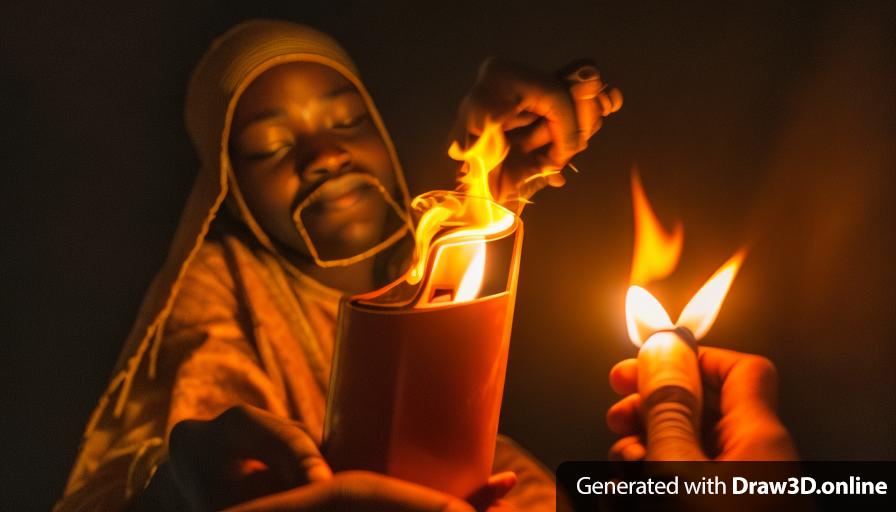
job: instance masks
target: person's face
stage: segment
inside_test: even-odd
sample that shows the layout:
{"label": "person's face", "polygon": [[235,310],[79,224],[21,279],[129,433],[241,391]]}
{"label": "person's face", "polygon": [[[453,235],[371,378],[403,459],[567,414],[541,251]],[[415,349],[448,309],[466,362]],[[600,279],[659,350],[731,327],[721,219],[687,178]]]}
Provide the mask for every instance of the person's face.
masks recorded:
{"label": "person's face", "polygon": [[293,220],[293,210],[313,192],[315,199],[302,210],[301,220],[322,259],[339,259],[363,252],[381,240],[389,208],[382,196],[363,175],[374,176],[392,195],[396,186],[392,163],[383,139],[371,119],[365,103],[356,88],[335,70],[317,63],[289,63],[276,66],[264,72],[251,83],[239,99],[233,118],[230,140],[230,155],[238,185],[251,212],[266,233],[300,254],[309,255],[309,251]]}

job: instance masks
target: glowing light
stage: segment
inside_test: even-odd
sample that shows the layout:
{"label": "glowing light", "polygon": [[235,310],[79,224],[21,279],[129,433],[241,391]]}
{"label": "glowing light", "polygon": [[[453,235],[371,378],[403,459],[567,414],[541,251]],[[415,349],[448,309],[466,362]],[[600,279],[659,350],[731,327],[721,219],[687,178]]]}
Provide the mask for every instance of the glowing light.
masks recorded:
{"label": "glowing light", "polygon": [[[514,223],[514,214],[495,202],[490,189],[490,174],[498,168],[509,151],[501,126],[489,121],[478,140],[465,151],[455,142],[449,150],[449,157],[464,162],[456,193],[441,191],[432,192],[416,197],[412,202],[412,207],[422,213],[415,232],[415,262],[405,279],[412,285],[424,280],[429,257],[434,259],[424,296],[428,302],[460,302],[476,299],[481,289],[486,259],[485,237],[508,230]],[[434,256],[430,255],[432,245],[437,240],[441,246]],[[458,246],[470,246],[462,251]]]}
{"label": "glowing light", "polygon": [[691,299],[683,310],[677,321],[677,325],[688,328],[698,340],[705,336],[718,316],[721,306],[740,267],[745,255],[741,250],[733,256],[724,264],[715,273]]}
{"label": "glowing light", "polygon": [[645,289],[634,284],[628,290],[626,297],[626,320],[629,337],[636,346],[640,346],[649,336],[658,331],[674,329],[674,326],[668,314],[656,298]]}
{"label": "glowing light", "polygon": [[630,280],[631,284],[644,285],[651,281],[667,277],[677,266],[683,243],[683,226],[677,222],[671,234],[665,230],[656,215],[646,196],[638,172],[634,170],[631,177],[633,207],[634,211],[635,231],[633,259]]}
{"label": "glowing light", "polygon": [[476,298],[482,286],[483,276],[484,278],[486,248],[484,242],[480,242],[475,244],[475,253],[467,268],[455,294],[454,302],[465,302]]}
{"label": "glowing light", "polygon": [[745,251],[739,251],[720,267],[690,300],[681,313],[676,323],[672,323],[668,314],[656,298],[642,286],[651,281],[664,278],[673,272],[678,263],[683,243],[683,226],[678,222],[671,234],[665,230],[653,210],[646,196],[637,171],[632,172],[632,191],[635,225],[635,244],[629,290],[626,296],[626,322],[629,338],[638,347],[653,333],[685,326],[698,340],[705,336],[715,321],[727,294],[745,256]]}

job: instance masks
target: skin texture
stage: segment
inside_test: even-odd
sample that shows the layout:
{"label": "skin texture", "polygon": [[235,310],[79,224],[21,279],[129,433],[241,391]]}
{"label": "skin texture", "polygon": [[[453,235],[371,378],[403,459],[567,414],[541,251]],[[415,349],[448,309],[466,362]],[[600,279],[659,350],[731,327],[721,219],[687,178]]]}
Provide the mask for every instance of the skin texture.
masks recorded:
{"label": "skin texture", "polygon": [[295,207],[319,186],[324,196],[303,210],[302,220],[322,258],[331,259],[357,254],[379,242],[384,231],[388,206],[381,198],[380,193],[358,178],[358,173],[373,176],[395,197],[395,176],[385,143],[371,120],[364,101],[351,83],[333,69],[314,63],[288,63],[267,70],[246,89],[238,102],[231,130],[230,153],[238,185],[252,214],[265,232],[269,234],[301,268],[326,284],[349,291],[362,291],[372,286],[372,262],[334,269],[322,269],[313,264],[308,247],[295,226],[292,216]]}
{"label": "skin texture", "polygon": [[[708,459],[719,460],[798,460],[797,453],[789,434],[776,414],[777,374],[773,363],[764,357],[711,347],[699,347],[699,363],[704,389],[703,439],[692,440]],[[638,393],[637,359],[627,359],[614,366],[610,372],[610,386],[623,398],[610,407],[605,420],[610,430],[622,438],[610,448],[610,458],[614,460],[642,460],[647,454],[645,443],[650,443],[649,435],[645,435],[641,412],[641,397]],[[661,453],[656,459],[664,460]]]}

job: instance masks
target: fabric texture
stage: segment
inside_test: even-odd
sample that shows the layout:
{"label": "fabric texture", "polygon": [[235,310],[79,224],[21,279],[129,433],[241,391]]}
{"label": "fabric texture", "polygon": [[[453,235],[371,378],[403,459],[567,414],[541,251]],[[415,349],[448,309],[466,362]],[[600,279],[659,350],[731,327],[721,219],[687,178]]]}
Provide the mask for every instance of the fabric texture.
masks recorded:
{"label": "fabric texture", "polygon": [[[301,61],[325,64],[345,76],[359,91],[392,159],[403,204],[409,205],[408,192],[394,147],[353,63],[335,41],[312,28],[281,21],[256,20],[240,24],[215,41],[197,67],[189,85],[185,111],[187,129],[202,162],[166,260],[148,290],[109,383],[87,425],[82,445],[64,492],[54,510],[123,510],[148,485],[158,465],[166,459],[167,437],[173,425],[184,419],[211,419],[229,407],[240,404],[253,405],[305,424],[320,444],[340,293],[301,273],[282,256],[252,216],[235,185],[228,152],[230,122],[240,94],[256,76],[280,63]],[[496,468],[520,471],[520,484],[510,497],[522,504],[538,504],[538,509],[553,506],[553,482],[548,473],[514,444],[500,439],[496,456]],[[231,212],[218,212],[226,201]]]}

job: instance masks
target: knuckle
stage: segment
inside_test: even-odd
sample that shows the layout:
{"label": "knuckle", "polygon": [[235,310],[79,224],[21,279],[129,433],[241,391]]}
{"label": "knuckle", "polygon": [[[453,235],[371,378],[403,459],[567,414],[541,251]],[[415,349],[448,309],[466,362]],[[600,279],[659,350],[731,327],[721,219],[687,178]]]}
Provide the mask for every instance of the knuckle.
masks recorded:
{"label": "knuckle", "polygon": [[746,367],[747,372],[755,378],[758,385],[763,386],[767,389],[773,392],[777,389],[778,381],[778,372],[776,366],[769,358],[758,355],[751,355],[743,362]]}
{"label": "knuckle", "polygon": [[757,355],[752,355],[747,361],[749,368],[759,376],[765,378],[777,378],[777,369],[774,363],[768,357]]}
{"label": "knuckle", "polygon": [[187,420],[176,423],[172,428],[169,435],[169,446],[173,449],[180,446],[185,436],[189,436],[190,427],[188,424],[192,420]]}
{"label": "knuckle", "polygon": [[205,422],[198,420],[182,420],[174,425],[171,430],[168,441],[169,451],[173,454],[177,454],[194,445],[198,437],[198,431]]}
{"label": "knuckle", "polygon": [[250,414],[247,406],[241,404],[239,405],[231,406],[222,413],[216,419],[225,424],[240,424],[245,422],[250,416]]}

